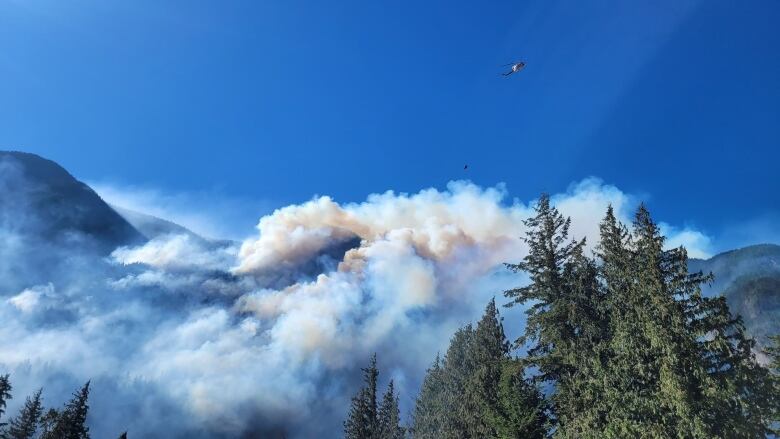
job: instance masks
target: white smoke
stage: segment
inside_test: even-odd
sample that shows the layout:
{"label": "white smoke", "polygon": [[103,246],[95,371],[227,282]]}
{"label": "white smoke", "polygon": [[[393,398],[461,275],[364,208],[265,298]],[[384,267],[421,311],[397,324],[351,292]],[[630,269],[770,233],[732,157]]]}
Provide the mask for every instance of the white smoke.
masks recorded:
{"label": "white smoke", "polygon": [[[501,263],[519,261],[526,253],[523,220],[533,214],[530,202],[510,201],[503,185],[485,189],[468,182],[452,182],[445,190],[427,189],[415,194],[382,193],[369,196],[365,202],[340,204],[326,196],[279,209],[259,220],[257,235],[237,247],[207,244],[187,235],[166,235],[137,247],[117,249],[112,253],[110,275],[96,291],[96,281],[30,288],[12,295],[0,308],[5,323],[0,329],[0,358],[9,367],[54,367],[80,378],[99,377],[118,383],[138,383],[155,388],[155,404],[174,404],[188,414],[175,431],[157,432],[160,422],[132,424],[146,437],[183,435],[185,431],[200,430],[230,437],[249,432],[267,432],[279,426],[300,437],[337,437],[357,372],[371,353],[378,352],[383,375],[396,378],[407,410],[426,367],[445,346],[455,328],[478,317],[487,300],[521,281],[522,277],[508,274]],[[587,179],[551,199],[573,221],[572,238],[588,237],[591,246],[597,242],[598,223],[611,203],[622,220],[628,220],[636,203],[632,197],[595,179]],[[57,326],[34,325],[46,316],[43,304],[57,301],[69,314]],[[700,244],[702,240],[687,229],[669,241],[676,244]],[[312,275],[301,268],[325,258],[334,262],[315,265],[320,272]],[[508,316],[508,332],[516,333],[517,317]],[[280,272],[285,273],[282,284],[267,281]]]}

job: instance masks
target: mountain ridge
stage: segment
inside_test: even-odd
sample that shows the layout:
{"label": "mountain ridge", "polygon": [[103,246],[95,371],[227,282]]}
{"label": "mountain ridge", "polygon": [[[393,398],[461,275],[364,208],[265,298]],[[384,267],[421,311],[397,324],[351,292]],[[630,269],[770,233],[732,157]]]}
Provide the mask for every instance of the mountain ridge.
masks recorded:
{"label": "mountain ridge", "polygon": [[56,162],[31,153],[16,151],[0,151],[0,208],[4,212],[0,220],[0,225],[5,229],[21,235],[53,242],[74,243],[79,242],[106,251],[121,245],[137,244],[145,241],[144,236],[112,208],[88,185],[78,180]]}
{"label": "mountain ridge", "polygon": [[780,245],[764,243],[727,251],[705,260],[692,258],[689,262],[689,271],[693,272],[700,271],[716,275],[711,285],[707,286],[703,292],[708,295],[724,295],[733,314],[741,316],[749,332],[761,345],[769,335],[780,334]]}

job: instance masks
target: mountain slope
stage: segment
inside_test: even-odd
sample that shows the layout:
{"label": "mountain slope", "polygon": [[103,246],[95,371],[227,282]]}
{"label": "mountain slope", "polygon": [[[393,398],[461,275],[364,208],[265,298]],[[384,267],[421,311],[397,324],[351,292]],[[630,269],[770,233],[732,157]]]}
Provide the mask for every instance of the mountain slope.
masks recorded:
{"label": "mountain slope", "polygon": [[759,342],[764,342],[767,335],[780,334],[780,246],[771,244],[761,244],[721,253],[707,260],[691,259],[689,266],[690,271],[712,272],[715,276],[713,284],[705,290],[705,294],[721,294],[725,296],[732,311],[742,316],[749,331]]}
{"label": "mountain slope", "polygon": [[54,162],[31,153],[0,151],[0,230],[28,239],[37,239],[52,243],[86,246],[108,252],[117,246],[143,242],[145,237],[100,198],[90,187],[76,179],[63,168]]}
{"label": "mountain slope", "polygon": [[199,239],[204,239],[185,227],[161,218],[111,204],[110,207],[114,210],[148,239],[153,239],[165,235],[187,235]]}

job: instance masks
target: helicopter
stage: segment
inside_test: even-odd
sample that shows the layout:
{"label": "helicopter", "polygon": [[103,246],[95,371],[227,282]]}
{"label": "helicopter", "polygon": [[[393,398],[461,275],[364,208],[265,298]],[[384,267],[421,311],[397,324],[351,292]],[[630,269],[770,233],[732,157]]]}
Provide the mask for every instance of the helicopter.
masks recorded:
{"label": "helicopter", "polygon": [[503,65],[506,66],[511,66],[511,70],[507,72],[502,74],[504,76],[509,76],[513,74],[518,72],[524,68],[526,64],[522,61],[520,61],[513,63]]}

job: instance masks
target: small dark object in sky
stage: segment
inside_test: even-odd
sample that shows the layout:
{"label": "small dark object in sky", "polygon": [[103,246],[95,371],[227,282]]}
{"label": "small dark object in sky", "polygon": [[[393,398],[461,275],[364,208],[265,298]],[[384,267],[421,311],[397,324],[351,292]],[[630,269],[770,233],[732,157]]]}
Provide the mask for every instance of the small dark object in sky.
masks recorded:
{"label": "small dark object in sky", "polygon": [[468,169],[468,165],[464,165],[464,168],[462,169],[467,170]]}
{"label": "small dark object in sky", "polygon": [[510,66],[511,64],[511,70],[507,72],[502,74],[504,76],[509,76],[514,73],[516,73],[523,69],[525,66],[525,62],[521,61],[518,62],[510,64],[506,64],[505,66]]}

